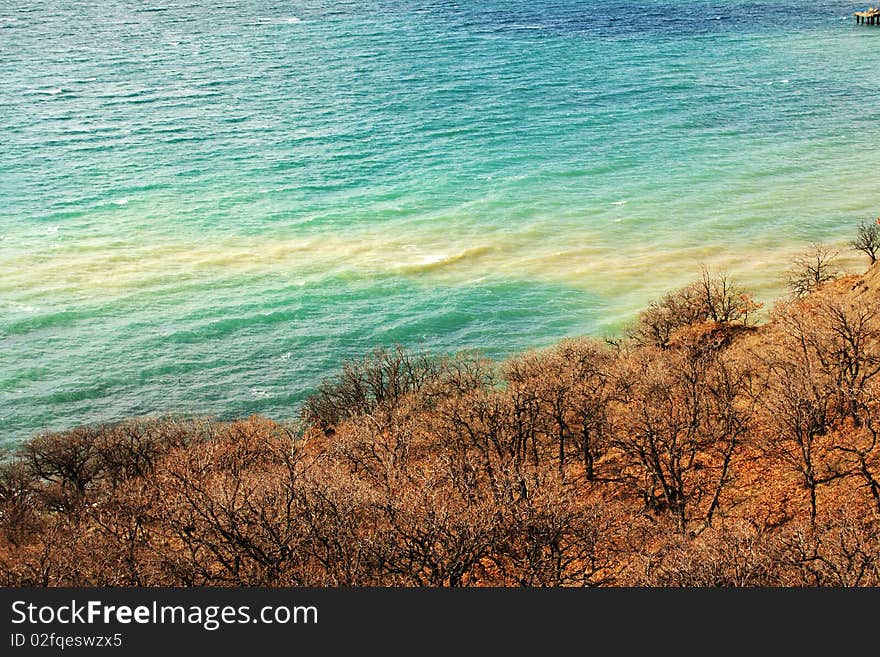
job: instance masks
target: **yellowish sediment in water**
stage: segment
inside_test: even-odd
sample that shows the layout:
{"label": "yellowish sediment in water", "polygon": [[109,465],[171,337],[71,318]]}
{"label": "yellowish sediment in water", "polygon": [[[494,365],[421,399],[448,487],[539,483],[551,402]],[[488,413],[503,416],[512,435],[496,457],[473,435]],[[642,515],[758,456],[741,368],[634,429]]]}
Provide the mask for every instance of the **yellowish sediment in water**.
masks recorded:
{"label": "yellowish sediment in water", "polygon": [[[618,300],[632,298],[619,312],[637,311],[647,301],[696,277],[702,265],[716,271],[724,271],[767,301],[783,292],[784,272],[801,249],[780,245],[756,244],[753,252],[726,252],[717,246],[675,245],[671,234],[640,244],[614,247],[605,235],[585,231],[557,242],[528,230],[482,237],[478,234],[450,237],[438,229],[404,237],[368,231],[338,235],[285,238],[261,236],[209,237],[197,244],[163,238],[124,242],[95,239],[68,246],[61,242],[42,254],[16,253],[0,266],[0,290],[11,296],[40,296],[40,292],[76,296],[99,294],[106,298],[177,282],[206,282],[232,277],[276,276],[288,283],[320,281],[323,277],[385,275],[408,276],[427,284],[434,283],[467,285],[489,278],[562,284]],[[858,266],[859,258],[845,254],[841,266]]]}

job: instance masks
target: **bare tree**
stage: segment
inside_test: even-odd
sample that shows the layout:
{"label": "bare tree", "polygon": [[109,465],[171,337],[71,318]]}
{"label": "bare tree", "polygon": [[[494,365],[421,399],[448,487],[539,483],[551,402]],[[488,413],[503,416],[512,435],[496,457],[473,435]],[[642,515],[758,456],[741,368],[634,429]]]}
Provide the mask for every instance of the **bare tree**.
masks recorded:
{"label": "bare tree", "polygon": [[840,389],[831,372],[820,325],[815,315],[800,305],[787,308],[777,321],[784,330],[781,345],[767,356],[766,388],[760,398],[769,432],[767,446],[771,457],[779,460],[799,475],[809,495],[809,510],[811,522],[815,522],[818,510],[817,497],[818,488],[845,475],[827,456],[830,445],[829,433],[835,421],[839,404]]}
{"label": "bare tree", "polygon": [[849,431],[839,431],[835,436],[834,449],[844,454],[849,463],[849,472],[861,480],[871,496],[875,510],[880,516],[880,415],[877,408],[877,400],[869,402],[862,401],[863,409],[861,426]]}
{"label": "bare tree", "polygon": [[704,266],[699,280],[678,290],[669,293],[659,301],[651,304],[640,316],[634,329],[629,333],[637,343],[658,346],[664,348],[668,346],[673,333],[682,327],[709,321],[727,324],[733,323],[748,325],[750,319],[762,306],[748,293],[737,285],[724,273],[713,275]]}
{"label": "bare tree", "polygon": [[0,460],[0,533],[15,546],[25,543],[40,531],[37,495],[38,483],[25,465],[20,459],[13,458],[8,460]]}
{"label": "bare tree", "polygon": [[598,342],[587,340],[569,340],[550,350],[526,354],[508,361],[505,366],[504,375],[509,384],[509,393],[516,398],[526,397],[535,401],[542,437],[549,443],[556,445],[557,466],[561,477],[565,479],[565,465],[569,452],[575,447],[587,480],[595,479],[595,463],[602,453],[608,421],[607,414],[609,368],[611,357],[610,351]]}
{"label": "bare tree", "polygon": [[857,426],[862,422],[860,411],[864,407],[861,403],[868,385],[880,372],[880,350],[877,345],[880,338],[880,308],[876,301],[860,299],[853,303],[849,303],[832,300],[823,303],[819,308],[817,336],[812,340],[812,346],[823,366],[828,369],[837,390],[838,410],[841,415],[848,415]]}
{"label": "bare tree", "polygon": [[850,242],[850,246],[855,250],[863,252],[869,257],[871,266],[877,262],[877,255],[880,250],[880,218],[874,222],[870,222],[864,221],[860,223],[856,238]]}
{"label": "bare tree", "polygon": [[737,399],[743,395],[746,377],[733,371],[722,359],[693,350],[680,350],[673,353],[665,352],[663,358],[652,352],[637,354],[623,375],[630,381],[621,387],[619,414],[612,443],[625,457],[620,466],[620,476],[640,493],[649,509],[667,512],[675,522],[677,530],[683,533],[691,520],[701,513],[706,524],[710,524],[717,509],[722,492],[729,482],[731,461],[749,425],[749,417],[741,412]]}
{"label": "bare tree", "polygon": [[787,276],[787,284],[795,298],[803,298],[821,284],[838,278],[839,274],[834,261],[839,254],[826,245],[815,243],[811,245],[810,250],[796,257]]}

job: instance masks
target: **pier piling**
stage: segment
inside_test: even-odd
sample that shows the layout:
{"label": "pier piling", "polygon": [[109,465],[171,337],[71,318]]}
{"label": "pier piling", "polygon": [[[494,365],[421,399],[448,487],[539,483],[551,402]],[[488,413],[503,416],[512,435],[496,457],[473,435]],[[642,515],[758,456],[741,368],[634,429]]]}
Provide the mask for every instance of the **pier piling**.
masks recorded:
{"label": "pier piling", "polygon": [[880,25],[880,8],[870,7],[865,11],[854,12],[857,24]]}

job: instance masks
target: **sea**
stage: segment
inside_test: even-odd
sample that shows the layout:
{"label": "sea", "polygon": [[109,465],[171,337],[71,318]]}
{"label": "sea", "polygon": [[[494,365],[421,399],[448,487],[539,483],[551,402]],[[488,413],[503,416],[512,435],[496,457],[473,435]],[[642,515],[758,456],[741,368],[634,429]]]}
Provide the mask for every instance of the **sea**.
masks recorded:
{"label": "sea", "polygon": [[867,6],[852,2],[771,0],[238,0],[0,0],[0,444],[9,447],[39,432],[144,415],[294,418],[307,395],[346,360],[396,344],[440,354],[475,351],[495,359],[574,336],[619,336],[649,302],[697,277],[702,267],[726,273],[770,307],[785,294],[785,274],[795,256],[819,242],[838,250],[846,268],[867,266],[848,246],[858,224],[880,215],[880,27],[856,25],[852,12]]}

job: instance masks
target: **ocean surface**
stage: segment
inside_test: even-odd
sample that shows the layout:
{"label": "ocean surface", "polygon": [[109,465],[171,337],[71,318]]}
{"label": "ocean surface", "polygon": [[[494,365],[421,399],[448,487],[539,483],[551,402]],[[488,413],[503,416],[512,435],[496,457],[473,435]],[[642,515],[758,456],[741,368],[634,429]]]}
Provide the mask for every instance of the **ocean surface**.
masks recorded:
{"label": "ocean surface", "polygon": [[827,1],[575,0],[345,1],[0,0],[0,444],[12,444],[36,432],[143,414],[202,413],[227,418],[258,412],[279,419],[293,417],[304,396],[340,363],[380,345],[403,344],[445,353],[475,348],[494,358],[575,335],[613,336],[651,300],[697,276],[701,264],[728,272],[769,304],[783,292],[783,274],[793,256],[817,240],[845,248],[858,222],[879,214],[880,28],[856,25],[850,12],[867,4]]}

